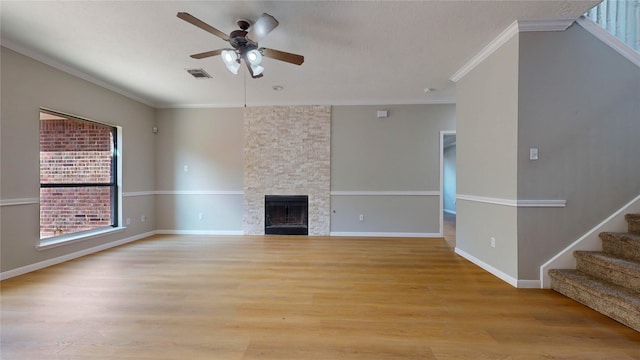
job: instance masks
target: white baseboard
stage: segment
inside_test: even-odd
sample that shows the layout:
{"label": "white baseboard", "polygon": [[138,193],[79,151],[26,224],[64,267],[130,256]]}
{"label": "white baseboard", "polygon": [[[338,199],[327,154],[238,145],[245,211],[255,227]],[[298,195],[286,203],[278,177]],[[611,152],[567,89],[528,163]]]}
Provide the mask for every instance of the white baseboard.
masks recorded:
{"label": "white baseboard", "polygon": [[0,273],[0,280],[3,280],[31,272],[55,265],[78,258],[128,243],[154,235],[155,231],[144,233],[116,241],[107,243],[94,247],[61,256],[25,266]]}
{"label": "white baseboard", "polygon": [[518,288],[518,279],[515,278],[488,264],[479,259],[456,247],[454,252],[459,255],[482,268],[493,275],[506,282],[514,287]]}
{"label": "white baseboard", "polygon": [[157,230],[155,234],[172,235],[244,235],[244,232],[241,230]]}
{"label": "white baseboard", "polygon": [[330,232],[330,236],[355,237],[415,237],[434,238],[438,238],[443,236],[439,233],[416,233],[394,232]]}

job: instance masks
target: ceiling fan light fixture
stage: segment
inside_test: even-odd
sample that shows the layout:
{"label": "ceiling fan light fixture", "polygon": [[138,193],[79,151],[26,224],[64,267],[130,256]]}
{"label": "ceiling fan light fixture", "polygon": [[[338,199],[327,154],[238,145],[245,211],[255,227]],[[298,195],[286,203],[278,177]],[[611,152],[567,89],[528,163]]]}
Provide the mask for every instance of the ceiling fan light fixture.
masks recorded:
{"label": "ceiling fan light fixture", "polygon": [[234,50],[226,49],[221,52],[223,61],[225,64],[229,64],[233,62],[237,61],[238,57],[237,53]]}
{"label": "ceiling fan light fixture", "polygon": [[253,66],[257,66],[261,63],[262,59],[262,55],[257,49],[253,49],[253,50],[248,51],[246,57],[248,62]]}
{"label": "ceiling fan light fixture", "polygon": [[221,56],[222,54],[222,58],[223,62],[229,71],[237,76],[240,65],[237,53],[233,50],[223,50]]}
{"label": "ceiling fan light fixture", "polygon": [[260,65],[250,65],[254,76],[258,76],[258,75],[262,74],[265,68]]}

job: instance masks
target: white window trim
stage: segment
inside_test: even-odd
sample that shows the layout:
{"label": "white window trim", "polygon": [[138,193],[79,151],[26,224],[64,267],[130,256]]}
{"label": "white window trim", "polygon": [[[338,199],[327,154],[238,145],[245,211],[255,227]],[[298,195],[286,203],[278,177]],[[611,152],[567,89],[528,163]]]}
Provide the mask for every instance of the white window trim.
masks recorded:
{"label": "white window trim", "polygon": [[124,231],[127,227],[109,227],[105,228],[102,228],[69,234],[48,238],[41,240],[36,247],[37,250],[44,250],[62,246],[83,241],[97,238],[101,236]]}
{"label": "white window trim", "polygon": [[[108,234],[120,232],[126,229],[123,225],[123,213],[122,202],[123,204],[122,167],[123,139],[121,126],[107,123],[90,119],[75,115],[65,113],[47,108],[41,107],[41,111],[56,113],[61,115],[92,122],[116,128],[116,162],[117,172],[116,176],[117,198],[117,222],[118,226],[114,227],[106,227],[46,238],[40,239],[36,249],[43,250],[53,248],[96,238]],[[40,205],[40,199],[38,198],[37,204]]]}

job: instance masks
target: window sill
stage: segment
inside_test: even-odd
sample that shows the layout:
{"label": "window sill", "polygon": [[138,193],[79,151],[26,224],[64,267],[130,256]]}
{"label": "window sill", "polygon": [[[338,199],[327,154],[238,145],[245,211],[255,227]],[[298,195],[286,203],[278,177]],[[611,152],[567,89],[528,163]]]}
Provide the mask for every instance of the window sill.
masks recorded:
{"label": "window sill", "polygon": [[116,227],[114,228],[110,228],[93,230],[85,232],[75,234],[63,235],[43,240],[42,239],[36,247],[37,250],[44,250],[74,243],[92,239],[105,235],[110,234],[121,232],[125,230],[125,227]]}

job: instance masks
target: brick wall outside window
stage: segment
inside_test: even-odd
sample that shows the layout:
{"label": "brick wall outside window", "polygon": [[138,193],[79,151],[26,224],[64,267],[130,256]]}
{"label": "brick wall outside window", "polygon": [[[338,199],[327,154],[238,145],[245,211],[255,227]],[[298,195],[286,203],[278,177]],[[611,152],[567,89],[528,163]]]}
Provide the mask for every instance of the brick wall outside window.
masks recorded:
{"label": "brick wall outside window", "polygon": [[[111,179],[111,167],[113,151],[112,128],[105,125],[74,119],[65,119],[61,120],[40,120],[40,180],[41,184],[82,183],[109,183]],[[111,213],[111,187],[62,187],[58,188],[40,188],[40,237],[45,238],[56,235],[56,229],[60,229],[65,234],[108,226],[112,224]]]}

